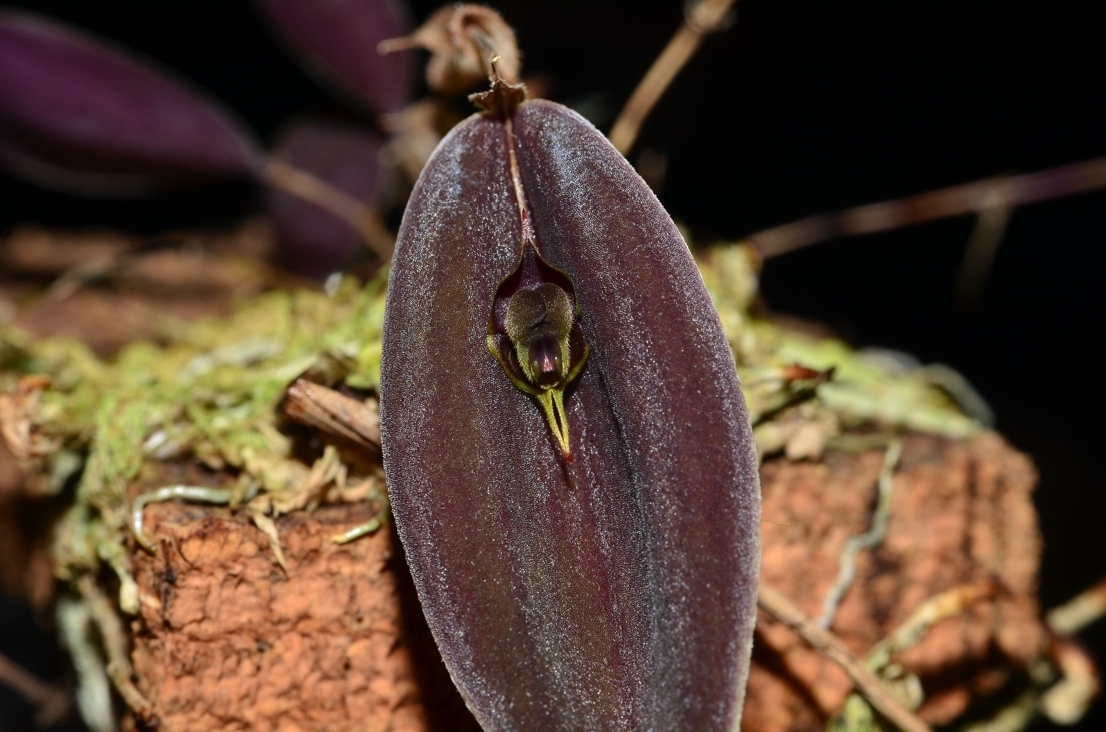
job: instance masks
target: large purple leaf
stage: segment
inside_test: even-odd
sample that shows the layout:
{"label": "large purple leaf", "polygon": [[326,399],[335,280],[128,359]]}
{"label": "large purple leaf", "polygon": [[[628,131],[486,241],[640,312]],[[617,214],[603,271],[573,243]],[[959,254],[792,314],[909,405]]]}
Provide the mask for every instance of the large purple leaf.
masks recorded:
{"label": "large purple leaf", "polygon": [[[309,173],[343,191],[362,203],[369,204],[376,194],[380,177],[381,139],[364,126],[320,118],[310,118],[293,123],[277,139],[272,152],[273,157]],[[277,226],[289,269],[311,277],[322,277],[342,267],[362,244],[360,236],[350,223],[313,203],[270,187],[265,194],[265,209]]]}
{"label": "large purple leaf", "polygon": [[39,16],[11,10],[0,10],[0,161],[15,172],[49,186],[95,194],[135,193],[157,185],[210,176],[251,175],[257,171],[261,155],[242,125],[216,103],[152,64],[95,38]]}
{"label": "large purple leaf", "polygon": [[377,49],[380,41],[407,35],[409,26],[404,8],[398,0],[256,0],[279,32],[293,48],[322,78],[376,113],[396,112],[404,106],[411,91],[412,63],[409,53],[380,54]]}
{"label": "large purple leaf", "polygon": [[[694,261],[674,225],[643,181],[595,128],[564,106],[536,101],[523,104],[509,118],[518,141],[511,143],[504,117],[476,116],[457,127],[439,146],[416,185],[400,231],[388,292],[381,380],[381,413],[384,459],[395,518],[426,615],[450,672],[472,710],[486,730],[735,730],[740,716],[754,617],[759,548],[759,493],[756,458],[732,355]],[[591,353],[565,392],[569,449],[562,449],[536,397],[524,392],[490,351],[489,341],[510,346],[499,331],[503,295],[541,280],[572,291],[579,308],[578,322]],[[521,215],[516,190],[523,191],[525,215]],[[514,144],[516,177],[508,153]]]}

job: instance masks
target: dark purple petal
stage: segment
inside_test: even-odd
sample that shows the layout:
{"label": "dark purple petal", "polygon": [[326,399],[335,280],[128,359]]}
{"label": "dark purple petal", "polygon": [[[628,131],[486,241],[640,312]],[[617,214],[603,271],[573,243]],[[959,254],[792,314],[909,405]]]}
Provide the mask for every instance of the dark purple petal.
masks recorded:
{"label": "dark purple petal", "polygon": [[405,105],[411,91],[412,61],[409,53],[401,52],[384,55],[378,53],[377,46],[381,41],[407,35],[409,26],[405,9],[399,0],[256,0],[258,4],[295,51],[325,80],[377,113],[396,112]]}
{"label": "dark purple petal", "polygon": [[5,10],[0,11],[0,161],[17,173],[54,187],[108,195],[131,192],[199,177],[254,174],[261,155],[244,128],[218,104],[152,64],[92,36],[29,13]]}
{"label": "dark purple petal", "polygon": [[[380,177],[380,153],[382,145],[380,138],[363,126],[325,119],[306,119],[293,124],[278,137],[272,156],[314,175],[366,204],[375,198]],[[269,187],[265,195],[266,211],[276,224],[289,269],[311,277],[322,277],[341,268],[362,245],[360,236],[347,221],[308,201]]]}
{"label": "dark purple petal", "polygon": [[515,386],[487,348],[489,314],[498,287],[519,265],[523,230],[509,166],[505,124],[492,116],[475,116],[444,139],[416,185],[399,236],[389,286],[382,365],[381,419],[385,467],[396,520],[426,616],[455,682],[486,730],[734,730],[740,714],[754,619],[759,547],[759,494],[756,458],[732,355],[699,273],[679,233],[647,186],[595,128],[568,109],[548,102],[527,102],[513,115],[518,165],[540,254],[569,277],[581,308],[581,328],[592,352],[580,376],[565,392],[572,460],[565,459],[534,399]]}

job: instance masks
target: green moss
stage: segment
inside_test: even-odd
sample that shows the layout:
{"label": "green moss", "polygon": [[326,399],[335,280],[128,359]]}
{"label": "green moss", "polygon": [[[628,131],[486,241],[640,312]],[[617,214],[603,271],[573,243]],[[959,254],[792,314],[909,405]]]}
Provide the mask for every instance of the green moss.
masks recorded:
{"label": "green moss", "polygon": [[38,472],[52,477],[43,484],[55,492],[79,472],[73,505],[56,527],[53,549],[59,576],[69,579],[108,563],[123,579],[122,607],[135,609],[124,548],[129,522],[128,488],[148,461],[194,457],[212,467],[239,474],[238,500],[252,487],[271,494],[267,510],[303,503],[295,495],[308,486],[311,471],[292,455],[292,441],[280,431],[280,402],[289,383],[324,357],[341,364],[345,381],[367,391],[377,388],[386,273],[363,288],[347,277],[332,294],[308,290],[268,293],[242,305],[231,317],[175,326],[171,344],[131,343],[110,363],[102,362],[78,341],[51,338],[35,341],[12,329],[0,330],[0,386],[11,391],[21,375],[42,374],[50,379],[30,409],[29,422],[41,455],[35,456]]}
{"label": "green moss", "polygon": [[[72,578],[108,563],[122,577],[124,610],[135,608],[124,548],[129,520],[128,489],[148,462],[190,458],[238,476],[229,500],[236,505],[250,495],[252,511],[272,515],[319,503],[319,480],[342,484],[347,472],[332,450],[308,467],[292,456],[293,442],[281,431],[280,402],[289,383],[309,369],[324,372],[356,388],[373,391],[378,387],[386,273],[362,287],[347,277],[330,293],[306,290],[267,293],[241,305],[232,316],[172,326],[169,344],[131,343],[110,363],[101,362],[79,341],[51,338],[36,341],[12,329],[0,329],[0,388],[11,391],[21,375],[43,374],[49,383],[27,408],[43,492],[55,492],[76,479],[75,501],[56,528],[53,550],[59,577]],[[911,429],[959,438],[981,428],[920,368],[892,367],[835,339],[817,338],[776,324],[756,313],[757,257],[744,245],[719,245],[703,252],[698,261],[733,348],[762,454],[783,450],[793,456],[813,456],[850,430],[881,434]]]}

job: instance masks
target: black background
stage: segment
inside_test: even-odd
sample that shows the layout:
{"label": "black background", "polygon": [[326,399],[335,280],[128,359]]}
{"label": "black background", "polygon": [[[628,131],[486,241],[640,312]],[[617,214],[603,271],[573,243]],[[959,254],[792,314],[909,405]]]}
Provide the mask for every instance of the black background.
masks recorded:
{"label": "black background", "polygon": [[[1106,2],[855,2],[742,0],[733,27],[707,41],[649,118],[638,145],[667,153],[669,168],[660,197],[673,215],[704,237],[734,238],[813,213],[876,201],[1002,173],[1025,172],[1106,155]],[[775,310],[827,322],[855,344],[895,348],[958,368],[982,392],[997,412],[998,427],[1016,447],[1032,455],[1042,475],[1036,498],[1046,545],[1040,591],[1045,608],[1060,603],[1106,573],[1106,488],[1099,468],[1106,405],[1093,344],[1102,340],[1102,270],[1094,253],[1106,242],[1106,191],[1020,208],[1014,213],[978,308],[957,308],[952,280],[974,221],[967,216],[883,234],[831,242],[768,261],[761,283],[767,302]],[[276,46],[246,0],[215,2],[38,1],[8,4],[38,9],[98,32],[177,70],[228,103],[263,139],[296,112],[339,104]],[[497,4],[518,32],[527,71],[551,75],[554,98],[610,110],[601,127],[610,120],[682,19],[680,0],[515,0]],[[246,184],[227,184],[140,201],[96,201],[47,192],[0,174],[0,232],[29,221],[53,227],[109,226],[140,233],[234,220],[249,212],[255,194]],[[0,602],[0,650],[45,676],[58,672],[48,636],[37,630],[24,607]],[[0,688],[0,732],[28,729],[29,715],[10,691]],[[1106,661],[1106,622],[1083,634],[1101,661]],[[1106,705],[1099,704],[1077,730],[1106,730]],[[439,5],[418,0],[411,11],[420,21]]]}

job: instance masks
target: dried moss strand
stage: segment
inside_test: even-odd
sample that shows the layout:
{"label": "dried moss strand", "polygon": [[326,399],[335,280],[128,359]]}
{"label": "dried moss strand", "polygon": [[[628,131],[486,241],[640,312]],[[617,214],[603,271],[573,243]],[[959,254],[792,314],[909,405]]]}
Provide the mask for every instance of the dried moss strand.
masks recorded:
{"label": "dried moss strand", "polygon": [[349,530],[331,537],[331,541],[336,544],[343,545],[375,532],[380,529],[391,516],[390,505],[386,505],[378,514],[368,521]]}
{"label": "dried moss strand", "polygon": [[924,602],[899,626],[870,650],[864,664],[875,673],[881,672],[890,662],[892,655],[909,649],[922,640],[930,628],[943,621],[960,615],[980,600],[992,598],[998,594],[1000,588],[997,582],[989,580],[977,583],[961,585],[932,597]]}
{"label": "dried moss strand", "polygon": [[623,108],[613,125],[609,138],[616,149],[624,155],[631,149],[646,118],[679,72],[694,54],[705,36],[719,27],[724,21],[727,13],[735,0],[701,0],[688,11],[684,22],[647,72]]}

